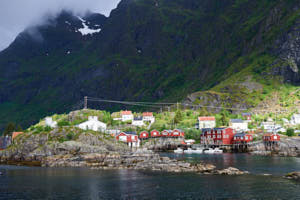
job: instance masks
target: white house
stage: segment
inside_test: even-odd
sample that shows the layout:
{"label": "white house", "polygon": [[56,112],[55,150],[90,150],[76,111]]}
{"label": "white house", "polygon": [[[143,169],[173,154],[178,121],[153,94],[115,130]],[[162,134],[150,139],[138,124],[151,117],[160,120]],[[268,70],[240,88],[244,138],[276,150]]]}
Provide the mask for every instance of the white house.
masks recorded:
{"label": "white house", "polygon": [[85,130],[101,131],[105,131],[107,127],[108,126],[104,123],[99,121],[97,116],[89,116],[88,121],[82,123],[78,125],[79,128]]}
{"label": "white house", "polygon": [[47,126],[53,128],[57,127],[57,122],[55,121],[53,121],[52,117],[46,117],[45,120],[45,126]]}
{"label": "white house", "polygon": [[296,125],[300,124],[300,114],[293,114],[291,118],[291,123],[292,125]]}
{"label": "white house", "polygon": [[267,131],[267,132],[271,132],[275,130],[275,122],[271,121],[266,121],[268,122],[262,122],[260,126],[261,128],[265,128],[263,129]]}
{"label": "white house", "polygon": [[285,118],[280,119],[282,120],[285,125],[286,125],[290,124],[289,120]]}
{"label": "white house", "polygon": [[132,113],[132,111],[126,111],[128,110],[124,111],[121,111],[121,119],[123,122],[127,121],[131,121],[135,118],[134,117]]}
{"label": "white house", "polygon": [[198,127],[199,129],[208,128],[215,128],[216,126],[216,121],[215,117],[211,116],[213,117],[209,116],[210,117],[205,116],[207,117],[198,117],[198,121],[199,127]]}
{"label": "white house", "polygon": [[136,126],[140,127],[145,125],[143,119],[143,117],[135,117],[132,122],[133,127],[134,126]]}
{"label": "white house", "polygon": [[143,121],[148,122],[152,123],[151,124],[155,122],[155,117],[154,117],[152,112],[144,112],[143,115]]}
{"label": "white house", "polygon": [[230,119],[229,125],[232,129],[244,131],[248,130],[248,122],[246,121],[241,120],[243,119]]}

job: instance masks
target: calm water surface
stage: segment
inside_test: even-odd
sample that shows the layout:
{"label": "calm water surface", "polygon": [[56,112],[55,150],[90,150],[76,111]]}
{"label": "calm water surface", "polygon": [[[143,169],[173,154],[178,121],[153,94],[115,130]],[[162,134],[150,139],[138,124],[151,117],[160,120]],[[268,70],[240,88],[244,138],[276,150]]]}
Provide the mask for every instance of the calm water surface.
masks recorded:
{"label": "calm water surface", "polygon": [[[230,176],[217,176],[190,174],[182,174],[147,172],[128,170],[102,171],[85,169],[55,169],[7,166],[0,166],[0,171],[5,173],[0,178],[0,199],[106,199],[300,199],[300,183],[283,179],[281,175],[296,170],[300,171],[300,158],[278,158],[254,156],[243,154],[203,155],[184,155],[164,154],[164,155],[192,162],[199,162],[203,161],[215,164],[220,168],[231,166],[250,171],[252,175],[228,177]],[[260,174],[272,174],[272,176],[264,176]]]}

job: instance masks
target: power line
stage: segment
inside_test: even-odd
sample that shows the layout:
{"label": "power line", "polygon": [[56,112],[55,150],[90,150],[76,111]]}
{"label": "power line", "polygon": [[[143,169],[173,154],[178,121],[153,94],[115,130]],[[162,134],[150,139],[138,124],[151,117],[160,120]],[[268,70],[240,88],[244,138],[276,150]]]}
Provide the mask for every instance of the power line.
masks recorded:
{"label": "power line", "polygon": [[[99,102],[110,103],[121,104],[126,105],[137,106],[150,107],[157,108],[161,108],[167,106],[173,106],[178,105],[178,103],[164,102],[159,103],[157,102],[143,102],[125,101],[109,100],[91,97],[85,97],[84,99],[85,105],[87,105],[87,101]],[[231,110],[242,111],[246,111],[249,109],[238,108],[228,107],[218,106],[214,106],[196,105],[187,103],[183,103],[180,105],[187,106],[188,106],[196,108],[207,108],[220,109]],[[269,111],[267,110],[261,110],[255,109],[256,112],[261,111]],[[281,111],[275,111],[276,113]]]}

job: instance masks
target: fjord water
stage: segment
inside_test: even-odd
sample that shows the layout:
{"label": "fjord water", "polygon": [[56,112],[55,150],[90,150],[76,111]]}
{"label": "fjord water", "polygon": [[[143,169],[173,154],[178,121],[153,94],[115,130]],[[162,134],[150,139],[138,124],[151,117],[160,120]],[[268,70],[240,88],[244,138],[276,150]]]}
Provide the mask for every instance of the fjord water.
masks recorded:
{"label": "fjord water", "polygon": [[[0,166],[0,171],[4,173],[0,178],[0,199],[111,199],[300,199],[300,184],[294,181],[283,179],[281,176],[288,172],[300,170],[300,158],[265,157],[242,154],[206,155],[185,155],[163,154],[168,156],[193,162],[199,162],[203,161],[215,164],[220,168],[231,166],[250,171],[252,175],[238,176],[224,176],[202,175],[190,173],[181,174],[126,170],[111,170],[107,171],[101,170],[62,168],[57,169],[25,167],[4,166]],[[270,176],[266,176],[261,174],[273,174]]]}

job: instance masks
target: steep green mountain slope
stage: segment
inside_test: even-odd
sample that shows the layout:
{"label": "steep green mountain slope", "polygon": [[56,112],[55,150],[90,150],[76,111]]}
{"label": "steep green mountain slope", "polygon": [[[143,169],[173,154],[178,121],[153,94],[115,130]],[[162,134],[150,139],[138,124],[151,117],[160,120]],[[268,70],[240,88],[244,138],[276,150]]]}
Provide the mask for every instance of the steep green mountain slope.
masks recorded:
{"label": "steep green mountain slope", "polygon": [[[247,108],[259,105],[264,99],[257,91],[244,92],[244,88],[236,87],[237,79],[248,80],[259,84],[263,89],[265,85],[270,85],[264,96],[274,91],[273,84],[284,83],[296,85],[300,82],[297,69],[298,62],[297,21],[299,17],[299,0],[225,0],[123,0],[108,18],[97,14],[87,14],[84,18],[92,29],[102,28],[99,33],[83,36],[78,30],[83,27],[82,21],[71,13],[65,12],[56,18],[50,19],[42,26],[30,28],[19,35],[10,47],[0,53],[0,127],[11,121],[28,125],[45,116],[55,112],[61,113],[77,108],[85,95],[107,99],[157,101],[180,101],[193,92],[210,90],[219,96],[212,96],[201,93],[194,94],[186,100],[190,103],[208,103],[201,101],[202,97],[215,105],[225,105],[219,100],[221,96],[232,96],[231,93],[237,93],[235,101],[230,100],[224,104]],[[98,104],[98,108],[115,109],[111,104]],[[242,101],[246,98],[250,100],[249,96],[259,96],[259,99]],[[262,77],[267,83],[261,83]]]}

